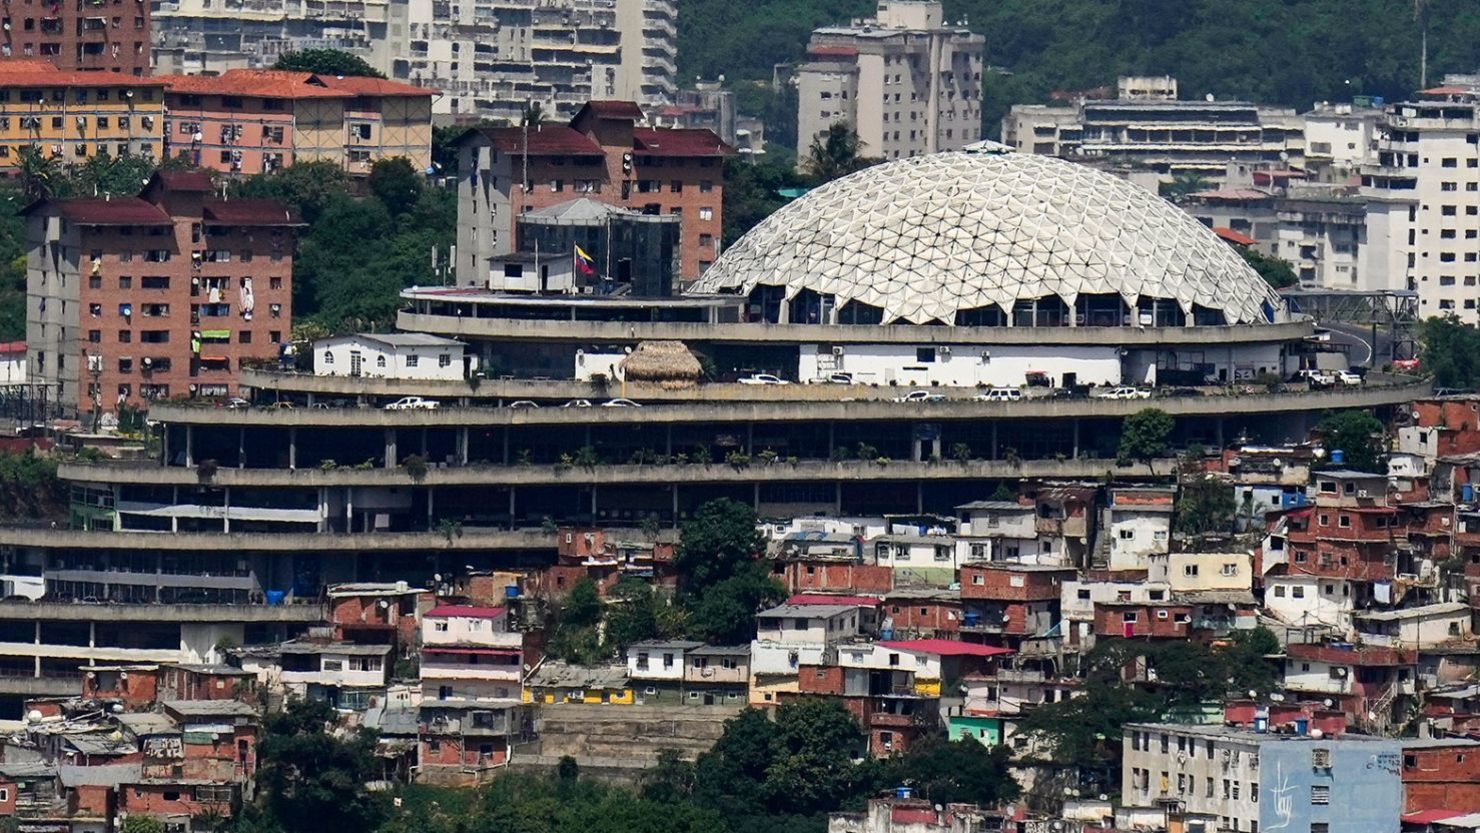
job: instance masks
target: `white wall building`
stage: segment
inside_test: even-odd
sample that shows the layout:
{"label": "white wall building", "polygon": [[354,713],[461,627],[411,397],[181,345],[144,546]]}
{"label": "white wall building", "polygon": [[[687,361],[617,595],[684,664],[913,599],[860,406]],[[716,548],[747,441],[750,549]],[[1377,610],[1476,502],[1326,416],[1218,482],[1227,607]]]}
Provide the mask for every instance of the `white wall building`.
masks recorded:
{"label": "white wall building", "polygon": [[394,333],[390,334],[357,334],[323,339],[313,344],[313,362],[315,374],[321,376],[343,376],[431,381],[458,381],[466,378],[476,366],[476,356],[464,353],[465,344],[458,341],[420,333]]}
{"label": "white wall building", "polygon": [[[1110,505],[1107,510],[1110,546],[1109,565],[1111,570],[1149,570],[1149,556],[1169,553],[1172,505],[1171,490],[1136,489],[1132,490],[1117,489],[1110,492]],[[1139,496],[1150,495],[1158,491],[1166,492],[1149,498],[1131,498],[1132,494]]]}
{"label": "white wall building", "polygon": [[802,344],[799,349],[798,379],[805,380],[824,380],[831,373],[847,372],[860,384],[915,386],[938,385],[960,387],[991,386],[1014,387],[1025,386],[1028,371],[1046,372],[1057,386],[1067,377],[1079,384],[1117,385],[1121,383],[1121,357],[1114,346],[966,345],[944,345],[850,344],[845,346]]}
{"label": "white wall building", "polygon": [[1303,114],[1307,166],[1312,169],[1331,169],[1333,179],[1343,173],[1355,173],[1360,166],[1375,161],[1382,112],[1379,108],[1357,106],[1350,103],[1317,102],[1312,110]]}
{"label": "white wall building", "polygon": [[1263,608],[1266,613],[1292,626],[1321,625],[1333,628],[1338,634],[1345,635],[1351,631],[1353,613],[1358,589],[1353,582],[1337,578],[1326,578],[1296,574],[1292,575],[1267,575],[1264,579],[1265,590]]}
{"label": "white wall building", "polygon": [[1453,643],[1462,643],[1472,639],[1472,611],[1465,603],[1449,602],[1389,611],[1361,613],[1354,616],[1354,621],[1359,637],[1364,644],[1415,649],[1425,649]]}
{"label": "white wall building", "polygon": [[808,46],[808,60],[797,68],[795,77],[799,100],[798,125],[799,165],[814,140],[826,136],[829,126],[840,121],[851,125],[863,143],[866,156],[895,159],[961,148],[981,139],[981,78],[984,38],[959,25],[948,24],[938,0],[880,0],[875,17],[848,25],[815,29]]}
{"label": "white wall building", "polygon": [[27,363],[26,343],[22,341],[0,343],[0,385],[23,384],[27,379],[26,367]]}
{"label": "white wall building", "polygon": [[1418,317],[1453,315],[1468,324],[1480,323],[1480,238],[1476,231],[1480,209],[1480,145],[1474,140],[1480,129],[1475,112],[1474,78],[1421,101],[1396,104],[1390,108],[1380,136],[1376,164],[1362,168],[1362,193],[1368,200],[1365,243],[1359,257],[1359,288],[1410,290],[1418,292]]}
{"label": "white wall building", "polygon": [[670,683],[676,685],[685,678],[686,652],[703,647],[703,642],[675,640],[651,640],[635,643],[628,647],[626,654],[628,676],[636,683]]}
{"label": "white wall building", "polygon": [[438,605],[422,615],[421,637],[423,646],[444,646],[455,645],[481,647],[517,648],[522,645],[522,633],[507,631],[507,613],[505,608],[456,605]]}
{"label": "white wall building", "polygon": [[800,665],[820,665],[828,648],[861,635],[863,628],[863,618],[859,607],[852,605],[808,605],[784,604],[757,614],[757,637],[750,645],[750,691],[752,704],[774,703],[778,694],[797,691],[797,676]]}
{"label": "white wall building", "polygon": [[1185,552],[1148,555],[1148,581],[1166,584],[1175,593],[1187,592],[1236,590],[1247,591],[1252,588],[1252,555],[1246,552],[1218,553],[1191,553]]}

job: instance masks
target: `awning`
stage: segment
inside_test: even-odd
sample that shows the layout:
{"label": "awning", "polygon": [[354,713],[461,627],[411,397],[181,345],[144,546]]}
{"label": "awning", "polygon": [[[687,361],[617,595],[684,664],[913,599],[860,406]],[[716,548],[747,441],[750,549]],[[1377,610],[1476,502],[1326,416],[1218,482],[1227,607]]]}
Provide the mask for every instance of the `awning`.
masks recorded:
{"label": "awning", "polygon": [[225,329],[215,329],[213,330],[201,330],[200,334],[202,338],[212,339],[219,338],[230,339],[231,330]]}

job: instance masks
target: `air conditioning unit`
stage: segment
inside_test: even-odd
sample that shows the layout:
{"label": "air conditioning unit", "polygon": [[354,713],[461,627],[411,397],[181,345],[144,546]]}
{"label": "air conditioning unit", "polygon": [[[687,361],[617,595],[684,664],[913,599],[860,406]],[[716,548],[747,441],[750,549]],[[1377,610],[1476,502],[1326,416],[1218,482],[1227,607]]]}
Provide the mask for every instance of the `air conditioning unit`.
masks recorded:
{"label": "air conditioning unit", "polygon": [[1370,497],[1368,490],[1358,489],[1355,495],[1359,498],[1366,498]]}
{"label": "air conditioning unit", "polygon": [[833,356],[840,356],[844,355],[844,348],[841,346],[833,346],[831,350]]}
{"label": "air conditioning unit", "polygon": [[937,353],[941,355],[947,355],[947,356],[951,354],[951,347],[948,345],[942,345],[937,347]]}

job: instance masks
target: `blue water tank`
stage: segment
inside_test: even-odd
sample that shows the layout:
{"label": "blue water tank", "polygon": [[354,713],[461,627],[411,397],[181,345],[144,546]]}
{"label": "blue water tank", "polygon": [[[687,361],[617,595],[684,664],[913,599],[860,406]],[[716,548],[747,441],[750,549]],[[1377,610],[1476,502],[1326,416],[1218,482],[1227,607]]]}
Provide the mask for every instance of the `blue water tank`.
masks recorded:
{"label": "blue water tank", "polygon": [[1333,464],[1344,464],[1344,451],[1340,449],[1335,449],[1330,452],[1330,459]]}
{"label": "blue water tank", "polygon": [[1462,502],[1468,504],[1474,502],[1474,488],[1473,484],[1466,483],[1461,485],[1461,492]]}
{"label": "blue water tank", "polygon": [[912,788],[907,786],[898,786],[895,791],[895,798],[902,800],[909,800],[912,796]]}
{"label": "blue water tank", "polygon": [[505,587],[506,598],[512,599],[520,597],[520,590],[518,585],[509,585]]}
{"label": "blue water tank", "polygon": [[981,619],[981,614],[978,612],[966,612],[963,616],[964,625],[968,627],[974,627],[980,625]]}
{"label": "blue water tank", "polygon": [[267,604],[273,606],[280,606],[284,603],[286,592],[282,590],[266,590],[264,593]]}
{"label": "blue water tank", "polygon": [[1301,736],[1308,735],[1309,719],[1301,717],[1294,720],[1296,734]]}
{"label": "blue water tank", "polygon": [[883,640],[893,640],[893,628],[881,628],[880,637]]}
{"label": "blue water tank", "polygon": [[1256,717],[1254,721],[1254,728],[1255,732],[1260,734],[1267,733],[1268,729],[1268,717]]}

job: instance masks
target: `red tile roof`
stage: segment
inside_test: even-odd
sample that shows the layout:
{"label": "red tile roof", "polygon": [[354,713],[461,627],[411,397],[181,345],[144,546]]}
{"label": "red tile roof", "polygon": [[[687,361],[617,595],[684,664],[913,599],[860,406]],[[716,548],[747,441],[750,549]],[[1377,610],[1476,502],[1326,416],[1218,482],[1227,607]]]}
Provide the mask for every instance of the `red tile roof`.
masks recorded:
{"label": "red tile roof", "polygon": [[1465,814],[1458,811],[1442,809],[1430,809],[1402,815],[1401,820],[1403,824],[1427,824],[1440,822],[1446,819],[1455,818]]}
{"label": "red tile roof", "polygon": [[80,71],[61,71],[50,61],[21,59],[17,60],[8,59],[0,62],[0,86],[9,87],[21,86],[52,87],[162,87],[165,83],[158,78],[143,78],[113,73]]}
{"label": "red tile roof", "polygon": [[42,202],[29,207],[27,212],[53,206],[63,218],[81,225],[114,226],[144,225],[155,226],[172,224],[167,213],[152,203],[136,197],[125,197],[116,199],[94,198],[66,199]]}
{"label": "red tile roof", "polygon": [[267,199],[238,199],[207,201],[203,207],[204,219],[227,225],[264,226],[301,226],[306,224],[283,204],[275,200]]}
{"label": "red tile roof", "polygon": [[[528,150],[531,155],[598,156],[603,155],[600,147],[586,135],[567,126],[559,125],[543,125],[538,128],[531,128],[528,132]],[[498,151],[509,153],[522,153],[525,140],[525,129],[518,127],[506,128],[481,128],[476,131],[487,137]]]}
{"label": "red tile roof", "polygon": [[1226,227],[1220,227],[1216,226],[1211,229],[1215,234],[1224,240],[1231,243],[1242,246],[1254,245],[1257,241],[1253,238]]}
{"label": "red tile roof", "polygon": [[435,618],[458,617],[493,618],[501,615],[505,612],[505,607],[492,607],[457,605],[439,605],[426,612],[423,617]]}
{"label": "red tile roof", "polygon": [[706,129],[661,129],[634,127],[634,154],[641,155],[672,157],[676,156],[703,157],[732,155],[735,151],[724,143],[713,131]]}
{"label": "red tile roof", "polygon": [[429,97],[440,94],[439,90],[411,85],[379,78],[356,76],[339,76],[317,75],[315,79],[331,89],[349,92],[357,96],[394,97]]}
{"label": "red tile roof", "polygon": [[786,603],[792,605],[854,605],[868,607],[876,607],[881,603],[880,599],[865,596],[851,595],[840,595],[815,593],[793,595]]}
{"label": "red tile roof", "polygon": [[812,56],[827,57],[856,57],[859,51],[854,47],[830,45],[820,45],[807,48],[807,54]]}
{"label": "red tile roof", "polygon": [[312,73],[277,70],[231,69],[218,76],[183,75],[155,76],[155,80],[164,81],[170,93],[205,95],[223,95],[299,99],[352,97],[355,93],[347,89],[331,89]]}
{"label": "red tile roof", "polygon": [[973,643],[968,643],[944,639],[918,639],[901,641],[882,641],[877,644],[886,647],[946,656],[974,656],[985,657],[1005,655],[1013,653],[1010,649]]}
{"label": "red tile roof", "polygon": [[642,110],[635,102],[616,100],[592,100],[585,104],[572,120],[572,124],[580,119],[582,115],[589,113],[599,118],[637,121],[641,121],[644,117]]}
{"label": "red tile roof", "polygon": [[10,341],[8,342],[0,342],[0,355],[10,355],[18,353],[24,354],[26,351],[26,342],[22,341]]}

